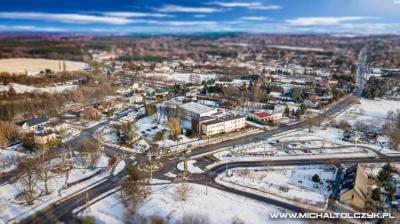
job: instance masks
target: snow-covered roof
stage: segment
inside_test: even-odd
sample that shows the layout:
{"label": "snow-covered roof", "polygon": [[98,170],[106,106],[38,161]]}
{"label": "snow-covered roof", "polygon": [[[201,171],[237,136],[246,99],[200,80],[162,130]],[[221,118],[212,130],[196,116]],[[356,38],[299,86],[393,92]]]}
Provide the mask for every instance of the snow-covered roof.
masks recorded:
{"label": "snow-covered roof", "polygon": [[193,102],[190,102],[185,104],[178,106],[181,107],[181,108],[194,113],[201,114],[207,113],[215,110],[215,109],[204,105]]}

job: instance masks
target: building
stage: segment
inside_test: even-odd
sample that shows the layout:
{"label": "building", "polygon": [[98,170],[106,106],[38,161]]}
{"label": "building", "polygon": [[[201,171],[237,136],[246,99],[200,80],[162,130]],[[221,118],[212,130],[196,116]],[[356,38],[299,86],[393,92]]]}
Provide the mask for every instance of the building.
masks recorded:
{"label": "building", "polygon": [[19,124],[22,130],[27,131],[37,131],[43,129],[46,124],[49,123],[49,120],[47,116],[42,116],[40,117],[34,118],[24,121],[20,123]]}
{"label": "building", "polygon": [[274,113],[276,114],[266,112],[264,111],[258,111],[260,112],[251,113],[247,116],[251,119],[255,120],[259,122],[273,122],[282,119],[283,115],[282,113]]}
{"label": "building", "polygon": [[304,103],[307,107],[312,108],[317,108],[319,105],[319,100],[317,96],[316,95],[312,95],[307,98],[309,99],[304,100]]}
{"label": "building", "polygon": [[109,102],[103,102],[101,103],[97,105],[96,104],[96,108],[102,112],[108,112],[114,109],[114,107],[113,103]]}
{"label": "building", "polygon": [[128,98],[129,99],[129,103],[143,103],[144,99],[144,97],[140,94],[136,94]]}
{"label": "building", "polygon": [[196,133],[202,133],[202,127],[203,123],[209,122],[210,121],[215,120],[215,118],[208,116],[204,116],[206,117],[201,117],[197,119],[192,119],[191,122],[191,129]]}
{"label": "building", "polygon": [[34,136],[34,141],[35,143],[40,145],[44,145],[50,142],[51,141],[56,140],[57,138],[56,134],[53,132],[45,132],[43,133],[36,133]]}
{"label": "building", "polygon": [[83,116],[86,117],[97,118],[101,116],[101,111],[96,108],[92,107],[89,107],[85,109],[82,112]]}
{"label": "building", "polygon": [[204,105],[193,102],[190,102],[185,104],[179,105],[178,109],[180,114],[186,119],[190,120],[194,119],[198,119],[202,117],[210,116],[218,112],[216,108],[212,108]]}
{"label": "building", "polygon": [[343,177],[341,188],[339,202],[350,205],[356,208],[363,209],[365,208],[365,206],[367,191],[368,177],[363,168],[357,164],[347,169]]}
{"label": "building", "polygon": [[227,133],[239,130],[245,127],[245,122],[246,118],[243,116],[229,116],[231,117],[227,117],[209,121],[202,123],[201,127],[202,129],[202,133],[208,136],[223,133]]}

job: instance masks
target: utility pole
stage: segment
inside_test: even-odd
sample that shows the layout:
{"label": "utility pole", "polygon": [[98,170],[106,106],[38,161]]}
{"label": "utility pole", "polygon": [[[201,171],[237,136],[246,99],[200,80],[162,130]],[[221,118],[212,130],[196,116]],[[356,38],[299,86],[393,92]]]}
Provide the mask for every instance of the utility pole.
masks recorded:
{"label": "utility pole", "polygon": [[152,179],[152,155],[150,151],[148,155],[150,167],[150,182]]}
{"label": "utility pole", "polygon": [[264,159],[266,156],[266,143],[264,143]]}

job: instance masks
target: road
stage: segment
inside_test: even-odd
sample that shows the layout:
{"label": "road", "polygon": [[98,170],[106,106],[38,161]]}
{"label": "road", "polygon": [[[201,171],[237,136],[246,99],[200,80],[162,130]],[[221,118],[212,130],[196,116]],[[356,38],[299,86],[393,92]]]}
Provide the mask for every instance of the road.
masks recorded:
{"label": "road", "polygon": [[355,94],[357,97],[361,97],[366,84],[366,70],[367,52],[367,48],[365,47],[363,47],[360,52],[358,57],[357,66],[357,75],[356,80],[358,87]]}
{"label": "road", "polygon": [[72,213],[74,209],[84,205],[89,201],[121,185],[124,178],[128,172],[124,171],[117,175],[109,177],[106,181],[87,190],[73,196],[65,200],[55,204],[49,206],[32,216],[30,216],[20,222],[28,224],[33,223],[56,223],[56,221],[63,221],[66,223],[72,219]]}
{"label": "road", "polygon": [[[190,181],[195,183],[202,184],[210,183],[210,186],[229,192],[280,206],[295,211],[302,211],[302,207],[297,207],[291,204],[264,197],[246,192],[240,191],[217,184],[214,179],[219,173],[224,172],[226,168],[243,167],[272,166],[305,165],[327,164],[332,159],[302,159],[300,160],[282,160],[251,162],[234,162],[217,166],[208,171],[202,175],[192,175]],[[117,176],[108,178],[105,182],[93,188],[78,194],[66,200],[50,206],[33,216],[27,218],[21,223],[31,223],[36,220],[40,220],[46,223],[50,223],[56,219],[66,221],[70,220],[73,209],[83,205],[89,201],[110,190],[115,188],[121,184],[126,171]],[[301,121],[294,124],[282,125],[275,129],[235,139],[230,140],[212,145],[198,148],[191,152],[189,156],[194,156],[212,152],[221,148],[242,145],[263,140],[274,135],[292,130],[304,128],[307,126],[307,121]],[[366,47],[360,51],[358,63],[357,80],[358,87],[354,94],[345,97],[326,110],[323,114],[319,115],[321,120],[325,120],[337,116],[337,114],[347,109],[355,103],[357,98],[361,97],[365,84],[365,77]],[[161,169],[153,173],[155,178],[165,178],[164,174],[169,172],[175,170],[180,157],[184,155],[188,156],[184,153],[179,153],[173,158],[160,158],[160,162],[164,165]],[[357,158],[349,158],[337,159],[337,162],[344,163],[363,163],[396,161],[400,161],[400,157],[387,157],[381,156],[378,158],[371,157]],[[110,123],[108,120],[83,131],[78,137],[68,143],[75,146],[81,138],[85,136],[91,136],[99,128]],[[132,155],[129,153],[120,151],[120,149],[107,146],[105,150],[108,155]],[[137,155],[138,160],[142,161],[147,159],[147,155]],[[132,162],[126,157],[124,158],[129,162]]]}

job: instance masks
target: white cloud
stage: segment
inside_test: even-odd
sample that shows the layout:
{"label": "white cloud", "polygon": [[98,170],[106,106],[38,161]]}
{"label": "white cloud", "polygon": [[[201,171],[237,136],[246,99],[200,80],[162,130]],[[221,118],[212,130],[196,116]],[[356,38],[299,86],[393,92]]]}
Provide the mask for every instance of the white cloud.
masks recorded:
{"label": "white cloud", "polygon": [[372,17],[349,16],[348,16],[346,17],[300,17],[295,19],[287,20],[285,21],[289,24],[293,26],[331,26],[338,25],[344,22],[355,21],[357,21],[367,19],[371,19]]}
{"label": "white cloud", "polygon": [[117,25],[122,25],[130,23],[136,21],[129,19],[120,17],[104,16],[89,15],[85,14],[61,13],[48,13],[26,12],[0,12],[0,18],[20,19],[37,20],[41,20],[54,21],[68,23],[101,23]]}
{"label": "white cloud", "polygon": [[42,27],[23,25],[14,25],[10,26],[0,25],[0,30],[3,31],[24,31],[43,32],[67,32],[67,30],[66,29],[50,27]]}
{"label": "white cloud", "polygon": [[152,20],[150,21],[146,21],[147,24],[166,25],[173,26],[204,26],[217,25],[217,22],[213,21],[164,21]]}
{"label": "white cloud", "polygon": [[161,8],[156,10],[159,12],[168,13],[174,12],[193,13],[209,13],[220,12],[221,10],[215,8],[207,7],[187,7],[175,5],[165,5]]}
{"label": "white cloud", "polygon": [[102,14],[104,15],[114,17],[130,18],[131,17],[151,17],[160,18],[171,17],[175,17],[172,15],[161,13],[152,13],[134,12],[106,12]]}
{"label": "white cloud", "polygon": [[263,21],[268,19],[267,17],[261,16],[246,16],[248,17],[243,17],[239,18],[242,20],[255,21]]}
{"label": "white cloud", "polygon": [[275,5],[269,5],[258,2],[210,2],[206,4],[212,5],[216,5],[221,7],[230,8],[239,8],[239,7],[252,9],[265,10],[274,10],[281,9],[281,6]]}

